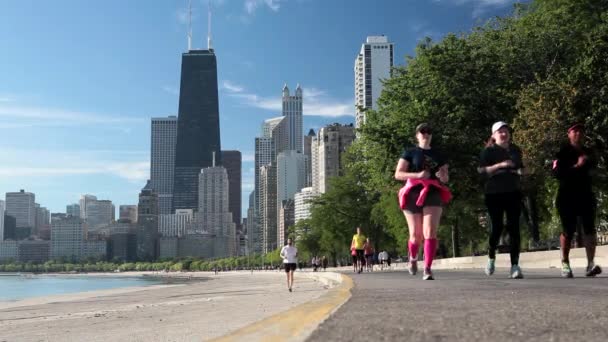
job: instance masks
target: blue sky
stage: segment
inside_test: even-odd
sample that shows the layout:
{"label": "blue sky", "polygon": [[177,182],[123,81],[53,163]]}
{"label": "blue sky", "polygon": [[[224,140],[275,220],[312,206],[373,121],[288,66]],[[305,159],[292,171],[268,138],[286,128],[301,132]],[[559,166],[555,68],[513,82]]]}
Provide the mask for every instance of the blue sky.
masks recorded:
{"label": "blue sky", "polygon": [[[100,1],[60,0],[2,0],[0,6],[0,197],[6,192],[22,189],[36,193],[37,202],[55,212],[64,212],[66,204],[77,202],[81,194],[90,193],[119,204],[137,204],[137,194],[149,177],[150,118],[177,114],[181,54],[187,47],[187,0],[108,0]],[[263,119],[280,116],[280,95],[284,82],[293,89],[299,82],[304,89],[304,129],[317,128],[332,122],[354,123],[354,99],[353,62],[367,35],[385,34],[395,45],[395,64],[403,66],[406,55],[412,54],[417,42],[426,36],[437,40],[449,32],[466,32],[491,17],[510,13],[513,0],[212,0],[212,37],[217,56],[222,149],[237,149],[243,153],[243,213],[246,209],[248,194],[253,188],[253,160],[254,140]],[[193,47],[206,48],[207,0],[193,0]]]}

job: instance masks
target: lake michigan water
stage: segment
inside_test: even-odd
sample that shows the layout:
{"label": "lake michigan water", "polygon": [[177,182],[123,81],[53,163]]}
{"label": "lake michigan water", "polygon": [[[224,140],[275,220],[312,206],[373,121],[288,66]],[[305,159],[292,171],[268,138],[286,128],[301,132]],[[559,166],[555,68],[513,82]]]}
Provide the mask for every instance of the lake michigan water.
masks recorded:
{"label": "lake michigan water", "polygon": [[160,279],[151,277],[117,277],[88,275],[72,275],[68,276],[54,275],[16,275],[0,274],[0,301],[13,301],[27,298],[88,291],[140,286],[145,286],[161,284],[164,282]]}

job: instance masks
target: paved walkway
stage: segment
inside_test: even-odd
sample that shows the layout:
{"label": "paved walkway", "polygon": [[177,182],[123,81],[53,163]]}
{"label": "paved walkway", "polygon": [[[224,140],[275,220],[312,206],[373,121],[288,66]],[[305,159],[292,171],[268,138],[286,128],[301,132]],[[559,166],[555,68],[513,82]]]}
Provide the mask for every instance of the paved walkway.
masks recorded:
{"label": "paved walkway", "polygon": [[608,334],[608,277],[604,274],[597,278],[584,278],[582,269],[575,269],[575,279],[562,279],[558,269],[540,270],[524,269],[525,279],[513,280],[507,278],[508,269],[497,269],[495,276],[487,277],[480,270],[437,270],[435,281],[421,281],[421,274],[414,277],[404,271],[378,272],[360,274],[346,273],[355,283],[351,299],[339,309],[313,333],[309,340],[322,342],[333,341],[606,341]]}
{"label": "paved walkway", "polygon": [[290,294],[286,288],[284,272],[233,273],[229,272],[184,285],[98,291],[71,295],[62,295],[22,301],[13,303],[0,303],[0,341],[63,341],[86,342],[99,341],[107,342],[126,341],[200,341],[220,336],[318,297],[327,292],[326,287],[319,282],[296,274],[294,292]]}

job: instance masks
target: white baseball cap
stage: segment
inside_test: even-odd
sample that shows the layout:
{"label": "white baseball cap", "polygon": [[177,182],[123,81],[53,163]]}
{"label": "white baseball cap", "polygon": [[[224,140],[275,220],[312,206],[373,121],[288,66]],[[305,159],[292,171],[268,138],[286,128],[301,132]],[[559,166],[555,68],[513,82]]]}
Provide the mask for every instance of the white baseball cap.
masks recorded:
{"label": "white baseball cap", "polygon": [[509,127],[509,126],[506,122],[502,121],[498,121],[492,125],[492,134],[493,134],[501,128],[505,126]]}

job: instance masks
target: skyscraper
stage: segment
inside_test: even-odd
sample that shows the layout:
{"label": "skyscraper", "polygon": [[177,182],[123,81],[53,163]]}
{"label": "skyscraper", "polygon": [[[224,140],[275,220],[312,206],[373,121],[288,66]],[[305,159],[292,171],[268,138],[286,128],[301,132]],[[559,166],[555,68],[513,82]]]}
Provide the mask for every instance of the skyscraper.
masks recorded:
{"label": "skyscraper", "polygon": [[165,117],[152,118],[151,127],[151,155],[150,176],[151,186],[158,195],[159,199],[159,206],[160,214],[168,214],[172,213],[173,184],[174,178],[175,159],[177,135],[177,127],[178,119],[174,116]]}
{"label": "skyscraper", "polygon": [[16,218],[16,228],[28,228],[32,231],[35,227],[36,215],[35,198],[35,194],[21,190],[18,192],[10,192],[6,193],[6,214]]}
{"label": "skyscraper", "polygon": [[84,194],[86,195],[82,195],[80,201],[79,199],[80,213],[80,218],[84,219],[88,218],[86,216],[86,212],[88,204],[93,201],[97,201],[97,197],[92,195]]}
{"label": "skyscraper", "polygon": [[288,150],[292,150],[300,152],[303,152],[303,106],[302,89],[298,83],[294,96],[291,96],[286,83],[283,88],[282,99],[282,110],[283,116],[287,118],[288,132]]}
{"label": "skyscraper", "polygon": [[69,216],[80,218],[81,216],[80,204],[75,203],[66,206],[66,214]]}
{"label": "skyscraper", "polygon": [[360,52],[356,57],[354,66],[355,82],[355,103],[357,107],[356,112],[356,128],[359,128],[365,121],[365,109],[377,109],[377,101],[382,91],[383,87],[382,80],[390,78],[393,65],[394,55],[394,45],[388,41],[387,36],[368,36],[365,44],[362,45]]}
{"label": "skyscraper", "polygon": [[306,187],[312,186],[312,158],[311,149],[312,141],[316,134],[314,130],[310,129],[308,133],[304,138],[304,154],[306,157]]}
{"label": "skyscraper", "polygon": [[149,180],[148,183],[142,190],[139,195],[137,233],[137,257],[141,260],[155,260],[158,254],[157,242],[158,238],[158,195],[152,190]]}
{"label": "skyscraper", "polygon": [[232,215],[229,211],[229,186],[228,173],[224,167],[212,165],[214,166],[202,169],[199,182],[199,201],[198,212],[201,222],[203,230],[214,235],[214,245],[213,257],[227,257],[236,255],[236,225],[232,219]]}
{"label": "skyscraper", "polygon": [[219,157],[221,149],[220,142],[219,116],[216,56],[213,49],[206,50],[190,50],[182,55],[180,94],[178,116],[173,192],[173,209],[195,209],[198,205],[198,188],[199,176],[201,169],[212,166],[212,153]]}
{"label": "skyscraper", "polygon": [[4,224],[5,218],[4,220],[5,212],[5,202],[2,200],[0,200],[0,244],[4,239]]}
{"label": "skyscraper", "polygon": [[241,174],[242,164],[242,157],[240,151],[232,150],[222,151],[222,165],[226,170],[228,175],[229,189],[229,210],[232,214],[233,221],[237,226],[237,227],[241,225],[241,190],[242,178]]}
{"label": "skyscraper", "polygon": [[342,171],[342,164],[341,157],[346,150],[351,144],[355,138],[355,134],[353,125],[343,125],[335,123],[327,126],[320,129],[317,137],[313,140],[312,145],[313,163],[312,161],[313,185],[314,191],[318,193],[325,193],[329,188],[330,184],[329,179],[333,177],[340,176]]}
{"label": "skyscraper", "polygon": [[[119,208],[119,219],[124,221],[127,220],[131,223],[136,223],[137,221],[137,205],[120,205]],[[160,206],[160,198],[159,200],[159,208]]]}
{"label": "skyscraper", "polygon": [[55,220],[52,222],[51,235],[51,258],[56,259],[61,257],[70,258],[77,260],[83,256],[85,249],[86,223],[81,219],[77,217],[68,217],[64,219]]}
{"label": "skyscraper", "polygon": [[115,217],[115,208],[111,200],[94,200],[92,201],[88,201],[86,208],[86,222],[89,230],[93,231],[108,225],[114,221]]}
{"label": "skyscraper", "polygon": [[293,200],[295,194],[305,187],[306,177],[305,173],[306,167],[305,163],[306,159],[304,155],[292,150],[278,153],[276,165],[277,171],[277,202],[280,208],[282,202],[290,199]]}
{"label": "skyscraper", "polygon": [[262,236],[262,245],[263,253],[267,253],[272,251],[277,248],[277,208],[277,191],[276,166],[271,164],[260,167],[260,221]]}

